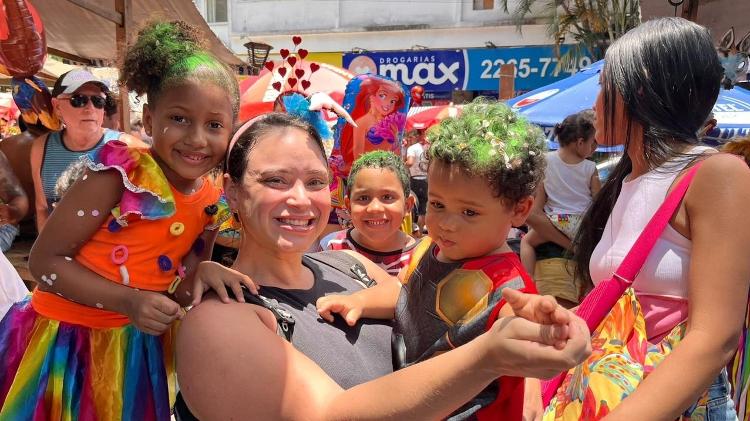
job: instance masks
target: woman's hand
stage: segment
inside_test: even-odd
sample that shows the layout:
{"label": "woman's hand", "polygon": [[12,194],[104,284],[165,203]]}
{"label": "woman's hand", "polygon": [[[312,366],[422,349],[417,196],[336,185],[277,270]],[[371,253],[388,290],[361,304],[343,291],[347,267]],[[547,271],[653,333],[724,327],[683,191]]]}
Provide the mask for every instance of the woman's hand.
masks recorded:
{"label": "woman's hand", "polygon": [[227,303],[232,302],[226,290],[228,286],[233,292],[235,297],[238,302],[245,302],[242,290],[243,284],[253,294],[258,295],[258,290],[256,284],[247,276],[233,269],[224,266],[216,262],[208,261],[204,261],[198,264],[193,280],[192,292],[194,297],[192,305],[198,305],[201,301],[202,295],[210,289],[214,290],[222,302]]}
{"label": "woman's hand", "polygon": [[354,293],[353,295],[329,295],[318,299],[316,305],[318,312],[322,318],[330,323],[334,321],[333,313],[338,313],[343,317],[349,326],[354,326],[361,316],[364,308],[364,301]]}
{"label": "woman's hand", "polygon": [[567,334],[566,330],[571,319],[572,313],[558,304],[553,296],[543,296],[532,294],[527,294],[511,289],[505,289],[503,292],[503,297],[512,309],[515,315],[536,323],[547,325],[558,325],[562,331],[562,340],[554,344],[556,348],[561,349],[563,348],[567,339]]}
{"label": "woman's hand", "polygon": [[[487,354],[483,359],[490,365],[488,369],[496,371],[499,375],[548,379],[583,362],[591,353],[590,333],[584,321],[571,313],[568,325],[543,325],[518,317],[506,317],[498,319],[489,330],[478,339],[483,341]],[[562,349],[556,349],[554,345],[561,341],[565,342]]]}
{"label": "woman's hand", "polygon": [[167,330],[174,320],[183,318],[184,312],[179,304],[163,294],[149,291],[133,291],[125,307],[125,313],[132,324],[145,333],[156,336],[160,335]]}

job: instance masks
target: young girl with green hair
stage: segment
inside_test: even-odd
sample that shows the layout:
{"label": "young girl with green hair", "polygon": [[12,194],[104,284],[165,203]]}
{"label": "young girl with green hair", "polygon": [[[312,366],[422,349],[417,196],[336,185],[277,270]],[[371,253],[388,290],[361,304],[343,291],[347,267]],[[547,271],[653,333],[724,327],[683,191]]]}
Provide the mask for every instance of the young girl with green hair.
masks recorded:
{"label": "young girl with green hair", "polygon": [[204,177],[224,159],[239,106],[238,87],[232,72],[201,46],[202,35],[183,22],[149,24],[126,53],[120,76],[131,91],[148,95],[143,118],[146,131],[154,139],[152,148],[137,148],[115,140],[85,157],[86,171],[69,189],[35,242],[28,266],[39,284],[31,297],[13,306],[0,325],[0,420],[62,419],[132,420],[169,420],[175,389],[173,342],[175,321],[185,313],[180,307],[189,305],[210,287],[227,300],[226,285],[239,292],[241,279],[224,280],[223,276],[194,277],[197,267],[218,265],[207,262],[220,224],[230,215],[220,190]]}
{"label": "young girl with green hair", "polygon": [[[515,114],[511,109],[501,103],[478,100],[465,107],[461,116],[444,120],[429,136],[431,145],[428,155],[428,203],[426,219],[429,235],[419,244],[408,269],[403,287],[399,283],[381,279],[377,286],[347,296],[333,295],[322,298],[317,303],[320,314],[327,320],[333,321],[332,313],[340,313],[350,325],[361,317],[395,319],[393,343],[397,368],[406,367],[467,343],[491,327],[496,318],[516,313],[543,323],[564,323],[552,297],[535,297],[522,302],[513,290],[530,293],[537,292],[533,282],[506,241],[510,228],[523,224],[532,207],[534,193],[544,174],[544,138],[540,130]],[[471,401],[452,414],[451,418],[521,419],[524,408],[524,378],[503,377],[494,382]],[[532,388],[537,410],[541,410],[538,382]]]}

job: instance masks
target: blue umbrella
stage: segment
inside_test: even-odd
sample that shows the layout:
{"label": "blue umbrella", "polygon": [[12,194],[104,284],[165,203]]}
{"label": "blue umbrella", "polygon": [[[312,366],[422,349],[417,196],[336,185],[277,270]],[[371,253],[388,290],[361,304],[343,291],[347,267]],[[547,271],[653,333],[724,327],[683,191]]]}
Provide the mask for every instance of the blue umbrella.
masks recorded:
{"label": "blue umbrella", "polygon": [[[553,127],[567,116],[592,107],[600,90],[599,75],[605,62],[601,60],[567,78],[535,90],[510,100],[507,103],[532,122],[540,126],[548,137],[550,149],[556,149],[560,146],[554,141]],[[718,125],[702,139],[711,143],[720,143],[732,137],[750,135],[750,91],[739,87],[728,90],[721,90],[713,111]],[[622,147],[599,147],[596,151],[605,152],[622,150]]]}

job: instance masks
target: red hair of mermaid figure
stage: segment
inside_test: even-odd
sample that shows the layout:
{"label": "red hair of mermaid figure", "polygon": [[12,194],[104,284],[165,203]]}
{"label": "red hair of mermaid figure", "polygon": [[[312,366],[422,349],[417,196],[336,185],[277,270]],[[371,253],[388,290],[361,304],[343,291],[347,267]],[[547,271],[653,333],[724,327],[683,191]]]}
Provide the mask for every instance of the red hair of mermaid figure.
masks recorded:
{"label": "red hair of mermaid figure", "polygon": [[399,83],[382,77],[367,75],[359,86],[360,90],[355,99],[355,103],[350,112],[351,118],[359,125],[356,129],[347,123],[343,128],[340,137],[340,147],[347,175],[352,164],[362,153],[379,148],[371,144],[367,139],[367,133],[371,127],[388,115],[398,112],[405,105],[405,92]]}
{"label": "red hair of mermaid figure", "polygon": [[38,13],[28,0],[0,0],[0,72],[18,78],[26,78],[32,76],[42,69],[46,55],[46,42],[43,24]]}

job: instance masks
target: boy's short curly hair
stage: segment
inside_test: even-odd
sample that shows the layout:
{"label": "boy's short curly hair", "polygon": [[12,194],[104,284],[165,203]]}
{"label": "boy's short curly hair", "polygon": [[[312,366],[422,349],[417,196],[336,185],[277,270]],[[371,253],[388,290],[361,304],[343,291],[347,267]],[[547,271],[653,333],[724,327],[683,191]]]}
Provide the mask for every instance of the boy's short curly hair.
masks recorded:
{"label": "boy's short curly hair", "polygon": [[409,198],[410,186],[409,175],[402,159],[392,152],[388,151],[376,150],[361,155],[352,165],[347,181],[347,190],[351,191],[357,175],[361,170],[366,168],[385,169],[391,170],[397,177],[401,183],[405,198]]}
{"label": "boy's short curly hair", "polygon": [[480,97],[464,107],[461,114],[457,117],[444,119],[438,126],[427,132],[430,145],[427,158],[431,166],[435,161],[458,166],[465,174],[486,179],[495,196],[504,199],[509,204],[514,204],[525,197],[533,195],[544,174],[545,162],[543,154],[546,149],[546,141],[542,131],[537,127],[518,115],[505,104]]}

